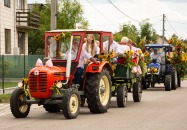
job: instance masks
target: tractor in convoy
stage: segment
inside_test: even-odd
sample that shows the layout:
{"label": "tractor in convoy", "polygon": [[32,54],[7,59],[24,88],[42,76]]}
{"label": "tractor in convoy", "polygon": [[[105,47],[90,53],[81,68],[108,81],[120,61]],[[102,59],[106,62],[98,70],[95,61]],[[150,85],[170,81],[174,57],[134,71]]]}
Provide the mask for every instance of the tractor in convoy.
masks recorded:
{"label": "tractor in convoy", "polygon": [[[83,75],[81,77],[81,85],[74,84],[75,77],[74,75],[76,71],[79,61],[82,47],[85,42],[85,39],[88,34],[94,34],[95,38],[102,43],[108,39],[111,43],[110,38],[112,34],[111,32],[98,31],[88,30],[54,30],[45,32],[45,54],[44,63],[40,60],[36,63],[36,67],[30,70],[28,75],[28,79],[24,78],[23,81],[18,83],[18,88],[14,90],[11,96],[10,103],[10,108],[12,113],[14,117],[19,118],[23,118],[28,116],[30,110],[31,104],[43,105],[43,107],[46,111],[51,113],[58,112],[62,111],[64,115],[67,119],[73,119],[77,117],[80,111],[81,104],[84,104],[85,98],[87,101],[88,107],[91,113],[105,113],[109,109],[109,105],[111,98],[111,80],[112,70],[109,62],[105,61],[98,64],[90,63],[85,66]],[[75,57],[71,56],[71,52],[75,43],[78,48]],[[103,47],[101,43],[100,49],[101,51]]]}
{"label": "tractor in convoy", "polygon": [[146,89],[151,87],[155,87],[155,85],[156,83],[161,84],[159,83],[164,83],[165,91],[175,90],[176,89],[178,85],[177,84],[179,78],[177,72],[177,70],[175,66],[171,64],[167,57],[170,53],[172,53],[173,48],[172,48],[171,44],[146,44],[145,46],[146,50],[148,50],[150,54],[151,57],[155,50],[158,54],[154,60],[153,58],[148,66],[147,71],[142,81],[143,88]]}

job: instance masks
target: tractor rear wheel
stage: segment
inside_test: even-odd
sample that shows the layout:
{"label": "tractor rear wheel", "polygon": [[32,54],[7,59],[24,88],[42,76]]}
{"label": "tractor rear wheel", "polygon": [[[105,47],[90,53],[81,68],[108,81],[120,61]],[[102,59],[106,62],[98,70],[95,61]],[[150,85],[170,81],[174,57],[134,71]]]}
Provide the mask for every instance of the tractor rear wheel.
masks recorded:
{"label": "tractor rear wheel", "polygon": [[133,83],[133,98],[134,102],[140,102],[141,100],[142,92],[142,88],[141,84],[140,79],[139,80],[137,77],[136,82]]}
{"label": "tractor rear wheel", "polygon": [[75,119],[78,115],[80,111],[80,97],[77,91],[72,89],[73,90],[69,90],[65,91],[63,99],[63,106],[62,110],[64,115],[67,119]]}
{"label": "tractor rear wheel", "polygon": [[104,113],[108,110],[111,97],[111,78],[109,74],[109,72],[105,67],[101,73],[87,73],[86,88],[86,95],[87,99],[88,107],[92,113]]}
{"label": "tractor rear wheel", "polygon": [[22,118],[27,117],[28,114],[30,110],[30,104],[26,103],[26,99],[28,99],[30,98],[25,96],[27,95],[24,94],[23,88],[18,88],[14,90],[11,96],[10,101],[10,108],[12,113],[14,117],[18,118]]}
{"label": "tractor rear wheel", "polygon": [[171,88],[172,90],[176,90],[177,86],[177,75],[176,68],[172,66],[171,69]]}
{"label": "tractor rear wheel", "polygon": [[180,87],[181,87],[181,78],[179,74],[177,76],[177,86]]}
{"label": "tractor rear wheel", "polygon": [[117,103],[118,107],[126,107],[128,95],[128,91],[126,86],[125,88],[125,86],[121,84],[121,86],[120,84],[117,88]]}
{"label": "tractor rear wheel", "polygon": [[164,85],[165,87],[165,91],[170,91],[171,89],[171,75],[167,74],[165,77]]}

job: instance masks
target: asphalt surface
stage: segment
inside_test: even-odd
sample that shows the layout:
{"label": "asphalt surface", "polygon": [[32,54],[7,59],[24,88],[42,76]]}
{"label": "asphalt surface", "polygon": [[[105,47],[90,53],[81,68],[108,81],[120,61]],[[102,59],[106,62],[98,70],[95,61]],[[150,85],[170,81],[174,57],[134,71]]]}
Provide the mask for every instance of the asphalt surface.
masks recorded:
{"label": "asphalt surface", "polygon": [[128,98],[127,107],[123,108],[118,108],[116,103],[116,99],[117,98],[113,97],[108,112],[103,114],[91,114],[87,106],[81,108],[80,113],[77,118],[72,120],[68,120],[64,117],[62,112],[58,113],[49,113],[44,110],[43,107],[33,106],[27,118],[18,119],[14,118],[10,111],[9,104],[0,104],[0,130],[53,130],[114,130],[187,130],[187,80],[182,82],[182,86],[176,90],[168,91],[164,91],[163,84],[158,85],[154,88],[150,88],[147,90],[143,91],[141,103],[134,103],[132,97],[132,93],[128,93]]}

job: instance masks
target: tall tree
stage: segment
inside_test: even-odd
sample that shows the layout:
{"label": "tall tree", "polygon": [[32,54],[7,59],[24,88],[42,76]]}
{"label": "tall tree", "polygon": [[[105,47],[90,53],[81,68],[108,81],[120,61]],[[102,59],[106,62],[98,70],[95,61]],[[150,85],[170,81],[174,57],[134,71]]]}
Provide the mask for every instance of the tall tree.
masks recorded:
{"label": "tall tree", "polygon": [[[57,19],[57,28],[62,29],[75,29],[76,27],[79,28],[87,28],[88,26],[88,22],[83,16],[83,12],[82,5],[76,0],[58,0]],[[29,54],[43,54],[44,46],[44,32],[50,30],[50,19],[51,5],[49,0],[46,0],[46,4],[43,6],[42,6],[39,4],[35,4],[33,8],[32,12],[37,13],[39,14],[41,18],[40,21],[40,25],[38,30],[35,30],[29,31]]]}
{"label": "tall tree", "polygon": [[147,19],[145,20],[143,20],[140,24],[140,35],[141,39],[145,37],[146,35],[146,42],[147,44],[152,43],[156,43],[157,39],[156,31],[155,30],[152,26],[152,23],[151,25]]}
{"label": "tall tree", "polygon": [[120,28],[120,32],[117,33],[113,36],[115,36],[115,40],[117,41],[121,41],[121,38],[124,36],[128,37],[130,39],[134,42],[137,42],[138,40],[138,32],[137,28],[133,25],[129,23],[130,24],[123,24]]}

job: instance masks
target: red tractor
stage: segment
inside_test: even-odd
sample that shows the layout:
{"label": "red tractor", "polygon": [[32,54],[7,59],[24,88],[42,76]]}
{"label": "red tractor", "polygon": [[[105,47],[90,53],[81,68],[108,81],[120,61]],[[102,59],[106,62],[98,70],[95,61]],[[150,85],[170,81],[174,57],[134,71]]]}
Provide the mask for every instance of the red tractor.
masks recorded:
{"label": "red tractor", "polygon": [[[74,83],[75,78],[75,74],[79,61],[82,47],[85,42],[86,34],[94,34],[95,38],[100,42],[100,51],[102,51],[103,47],[102,43],[107,40],[111,42],[110,38],[112,34],[111,32],[98,31],[88,30],[54,30],[52,31],[47,31],[45,34],[45,66],[41,61],[37,63],[36,67],[31,70],[28,75],[28,79],[23,79],[23,81],[18,84],[18,88],[14,90],[11,96],[10,103],[10,108],[12,113],[14,117],[18,118],[22,118],[26,117],[29,113],[31,104],[43,105],[44,109],[49,112],[60,112],[62,109],[64,116],[68,119],[73,119],[77,117],[79,113],[81,103],[84,104],[85,99],[87,99],[88,107],[91,113],[104,113],[108,110],[111,97],[111,76],[113,73],[110,64],[106,61],[102,61],[98,64],[90,63],[85,65],[83,74],[81,77],[81,82],[80,86]],[[74,47],[74,43],[78,48],[76,55],[72,56],[72,51]]]}

